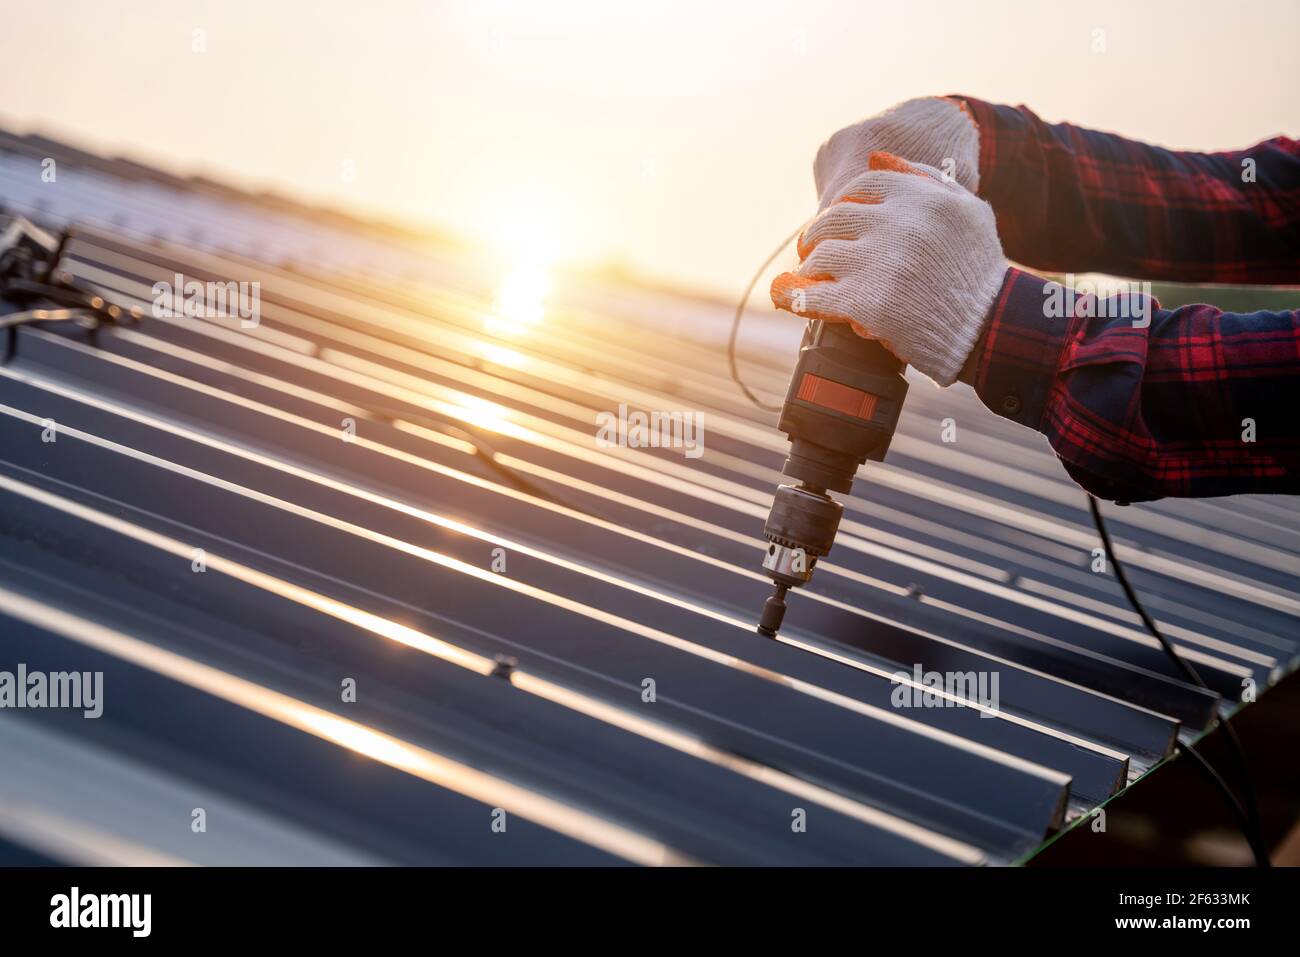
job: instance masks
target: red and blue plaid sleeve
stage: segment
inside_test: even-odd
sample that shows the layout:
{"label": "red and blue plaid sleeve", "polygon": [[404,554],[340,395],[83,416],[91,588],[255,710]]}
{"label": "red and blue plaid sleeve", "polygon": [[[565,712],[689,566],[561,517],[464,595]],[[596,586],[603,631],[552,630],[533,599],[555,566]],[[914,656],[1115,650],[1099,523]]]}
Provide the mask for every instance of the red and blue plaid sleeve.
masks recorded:
{"label": "red and blue plaid sleeve", "polygon": [[979,194],[993,206],[1004,251],[1012,261],[1045,271],[1098,272],[1168,281],[1230,283],[1290,283],[1300,281],[1300,142],[1280,136],[1241,151],[1208,153],[1173,151],[1068,124],[1046,124],[1027,108],[994,105],[969,97],[954,97],[965,103],[980,129]]}
{"label": "red and blue plaid sleeve", "polygon": [[1229,314],[1204,304],[1163,311],[1153,298],[1136,293],[1106,298],[1072,294],[1059,285],[1011,267],[993,305],[984,338],[977,348],[969,380],[984,403],[999,414],[1044,433],[1071,476],[1090,493],[1127,503],[1169,496],[1212,496],[1245,493],[1300,493],[1300,311]]}

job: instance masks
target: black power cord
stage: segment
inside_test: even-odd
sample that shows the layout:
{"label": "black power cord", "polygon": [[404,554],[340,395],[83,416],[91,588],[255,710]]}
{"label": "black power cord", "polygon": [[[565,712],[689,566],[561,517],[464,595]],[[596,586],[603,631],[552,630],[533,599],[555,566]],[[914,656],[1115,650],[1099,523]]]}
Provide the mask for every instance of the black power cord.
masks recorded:
{"label": "black power cord", "polygon": [[[1271,861],[1262,834],[1255,791],[1241,742],[1229,721],[1222,717],[1219,723],[1241,777],[1245,808],[1238,801],[1221,777],[1198,752],[1189,745],[1180,745],[1221,795],[1250,845],[1258,867],[1271,867]],[[1192,683],[1203,689],[1210,690],[1193,666],[1182,658],[1169,640],[1162,634],[1140,601],[1116,555],[1097,499],[1089,493],[1088,498],[1089,508],[1106,556],[1130,605],[1176,667]]]}
{"label": "black power cord", "polygon": [[810,219],[788,236],[777,246],[753,275],[739,301],[734,314],[727,347],[727,355],[731,379],[754,406],[765,412],[781,412],[781,405],[769,405],[758,398],[742,380],[738,368],[736,356],[736,343],[744,311],[753,290],[764,273],[787,246],[798,237]]}
{"label": "black power cord", "polygon": [[[1190,745],[1179,745],[1223,799],[1251,849],[1258,867],[1271,867],[1271,861],[1262,834],[1255,791],[1241,742],[1229,721],[1225,717],[1219,721],[1241,777],[1245,808],[1237,799],[1219,773]],[[1176,667],[1192,683],[1209,691],[1207,685],[1192,666],[1186,662],[1159,629],[1140,601],[1115,553],[1102,513],[1095,497],[1088,493],[1089,508],[1107,558],[1130,605]],[[731,379],[754,406],[765,412],[780,412],[782,407],[765,404],[743,383],[738,370],[735,347],[744,311],[753,290],[760,278],[786,246],[800,235],[807,222],[780,243],[760,266],[747,285],[736,307],[727,346],[727,355]]]}
{"label": "black power cord", "polygon": [[520,471],[501,462],[497,450],[483,435],[481,430],[466,423],[453,423],[424,414],[404,410],[378,403],[366,402],[363,406],[364,410],[389,426],[403,421],[459,439],[473,447],[477,459],[520,491],[568,509],[605,521],[611,520],[596,510],[554,492],[535,482]]}

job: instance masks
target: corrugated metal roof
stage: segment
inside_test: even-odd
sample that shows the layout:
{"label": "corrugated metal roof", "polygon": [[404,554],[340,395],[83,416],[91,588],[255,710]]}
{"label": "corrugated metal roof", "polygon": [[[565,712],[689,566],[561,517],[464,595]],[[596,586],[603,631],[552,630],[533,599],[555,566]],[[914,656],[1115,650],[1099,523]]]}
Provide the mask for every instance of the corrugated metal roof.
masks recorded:
{"label": "corrugated metal roof", "polygon": [[[529,336],[497,336],[483,320],[491,305],[420,251],[363,228],[67,153],[54,184],[40,180],[49,142],[0,138],[0,200],[52,228],[77,222],[60,266],[116,302],[144,306],[142,322],[98,330],[22,327],[0,380],[0,667],[105,672],[104,716],[92,721],[58,710],[10,712],[0,724],[0,750],[25,773],[0,785],[0,837],[56,859],[239,862],[665,863],[997,863],[1020,859],[1063,824],[1123,787],[1255,682],[1261,689],[1296,662],[1300,538],[1291,501],[1267,497],[1109,509],[1116,539],[1149,608],[1214,691],[1180,682],[1108,577],[1089,570],[1097,542],[1082,502],[1040,438],[986,413],[968,392],[914,385],[888,463],[860,476],[832,556],[792,602],[779,642],[752,633],[768,580],[758,571],[759,537],[787,444],[770,419],[738,399],[718,348],[656,330],[651,297],[635,297],[641,322],[566,302]],[[705,454],[602,446],[596,417],[620,408],[703,413]],[[260,283],[260,320],[151,316],[154,284],[189,279]],[[894,673],[920,670],[997,675],[998,708],[896,707]],[[749,361],[746,376],[773,395],[784,386],[780,360]],[[199,841],[189,828],[197,807],[213,822]],[[718,309],[699,303],[700,324],[717,321]]]}

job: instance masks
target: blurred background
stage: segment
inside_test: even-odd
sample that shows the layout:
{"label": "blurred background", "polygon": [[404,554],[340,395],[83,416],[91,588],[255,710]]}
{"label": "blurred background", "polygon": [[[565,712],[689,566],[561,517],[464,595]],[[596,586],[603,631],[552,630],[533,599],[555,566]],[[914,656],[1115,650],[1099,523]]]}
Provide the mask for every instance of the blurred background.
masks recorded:
{"label": "blurred background", "polygon": [[1293,62],[1300,8],[1295,2],[1013,2],[850,3],[717,0],[709,3],[497,2],[396,2],[365,4],[83,0],[10,6],[0,44],[8,80],[0,105],[0,124],[15,132],[39,131],[88,148],[417,226],[476,243],[509,260],[603,269],[731,297],[773,246],[812,212],[811,161],[818,146],[834,129],[912,96],[958,92],[999,102],[1026,103],[1047,120],[1068,120],[1177,148],[1234,149],[1300,126]]}

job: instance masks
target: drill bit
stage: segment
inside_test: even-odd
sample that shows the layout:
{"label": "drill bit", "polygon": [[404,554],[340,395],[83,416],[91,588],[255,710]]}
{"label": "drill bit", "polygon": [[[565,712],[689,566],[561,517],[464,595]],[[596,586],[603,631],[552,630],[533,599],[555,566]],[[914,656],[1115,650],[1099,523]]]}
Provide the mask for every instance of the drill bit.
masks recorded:
{"label": "drill bit", "polygon": [[783,620],[787,607],[785,598],[790,586],[777,581],[772,595],[767,598],[764,604],[759,623],[756,630],[759,635],[769,638],[775,638]]}

